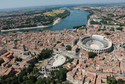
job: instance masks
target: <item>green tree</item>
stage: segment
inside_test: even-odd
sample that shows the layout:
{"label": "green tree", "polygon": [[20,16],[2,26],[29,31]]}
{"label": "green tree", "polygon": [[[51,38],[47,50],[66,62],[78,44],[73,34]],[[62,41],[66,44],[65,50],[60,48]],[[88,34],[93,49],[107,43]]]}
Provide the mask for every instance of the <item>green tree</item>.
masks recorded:
{"label": "green tree", "polygon": [[2,58],[0,61],[0,67],[3,62],[4,64],[4,60]]}
{"label": "green tree", "polygon": [[24,81],[23,78],[23,77],[27,75],[26,70],[22,71],[18,76],[18,82],[20,83]]}
{"label": "green tree", "polygon": [[102,24],[100,22],[92,21],[90,21],[90,24]]}
{"label": "green tree", "polygon": [[42,50],[42,51],[38,56],[39,61],[40,60],[45,59],[50,57],[50,56],[53,52],[54,51],[49,49],[46,49]]}
{"label": "green tree", "polygon": [[116,80],[114,77],[108,77],[107,80],[107,84],[125,84],[125,81],[121,79]]}
{"label": "green tree", "polygon": [[21,63],[22,59],[23,58],[20,58],[16,57],[16,61],[20,61]]}
{"label": "green tree", "polygon": [[118,79],[117,84],[125,84],[125,81],[121,79]]}
{"label": "green tree", "polygon": [[8,78],[6,80],[6,84],[10,84],[11,80],[12,79]]}
{"label": "green tree", "polygon": [[31,81],[35,83],[37,81],[37,77],[33,76],[29,76],[31,77],[28,79],[33,80]]}
{"label": "green tree", "polygon": [[66,48],[66,50],[71,50],[73,48],[69,45],[67,45]]}
{"label": "green tree", "polygon": [[95,58],[93,57],[97,56],[97,54],[93,52],[88,52],[89,58]]}
{"label": "green tree", "polygon": [[120,27],[116,29],[122,31],[124,29]]}
{"label": "green tree", "polygon": [[57,40],[57,44],[62,42],[58,41]]}
{"label": "green tree", "polygon": [[62,84],[71,84],[73,83],[66,82],[64,83]]}
{"label": "green tree", "polygon": [[117,82],[115,78],[113,77],[109,77],[107,80],[107,84],[116,84]]}
{"label": "green tree", "polygon": [[41,78],[37,80],[35,84],[45,84],[43,79]]}
{"label": "green tree", "polygon": [[34,68],[33,71],[34,74],[38,72],[40,70],[36,68]]}
{"label": "green tree", "polygon": [[60,69],[55,71],[56,75],[56,79],[59,79],[61,81],[65,81],[66,79],[66,77],[67,69],[66,69],[61,66],[61,67],[58,68]]}
{"label": "green tree", "polygon": [[110,31],[115,31],[114,28],[111,28]]}
{"label": "green tree", "polygon": [[108,35],[112,35],[108,32],[103,33],[105,34]]}
{"label": "green tree", "polygon": [[33,67],[29,66],[30,67],[26,68],[26,72],[29,73],[33,70]]}
{"label": "green tree", "polygon": [[12,78],[11,76],[11,84],[18,84],[17,76],[13,76]]}
{"label": "green tree", "polygon": [[8,66],[8,68],[12,66],[11,64],[8,64],[7,68]]}
{"label": "green tree", "polygon": [[34,84],[32,80],[26,80],[25,84]]}
{"label": "green tree", "polygon": [[29,78],[25,75],[23,77],[24,82],[25,81]]}
{"label": "green tree", "polygon": [[101,23],[106,24],[107,24],[107,21],[103,20],[102,19]]}

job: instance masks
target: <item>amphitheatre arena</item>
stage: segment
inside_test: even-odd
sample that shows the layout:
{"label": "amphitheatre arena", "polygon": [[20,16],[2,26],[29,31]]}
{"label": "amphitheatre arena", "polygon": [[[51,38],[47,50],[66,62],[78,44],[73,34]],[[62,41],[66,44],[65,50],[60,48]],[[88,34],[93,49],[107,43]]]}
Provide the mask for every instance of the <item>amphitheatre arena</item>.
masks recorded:
{"label": "amphitheatre arena", "polygon": [[90,52],[94,52],[98,53],[107,52],[111,51],[112,47],[112,42],[110,40],[103,36],[97,35],[93,35],[89,36],[86,36],[80,39],[79,40],[78,44],[77,45],[81,48],[85,50]]}

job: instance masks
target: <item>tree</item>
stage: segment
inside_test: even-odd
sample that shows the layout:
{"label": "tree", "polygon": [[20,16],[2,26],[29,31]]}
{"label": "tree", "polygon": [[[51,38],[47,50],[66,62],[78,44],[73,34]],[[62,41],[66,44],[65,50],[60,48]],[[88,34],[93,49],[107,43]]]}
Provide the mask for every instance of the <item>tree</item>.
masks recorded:
{"label": "tree", "polygon": [[32,80],[28,80],[24,83],[27,84],[34,84]]}
{"label": "tree", "polygon": [[22,71],[18,76],[18,81],[19,83],[23,82],[23,77],[27,75],[26,70]]}
{"label": "tree", "polygon": [[71,50],[72,47],[69,45],[67,45],[66,48],[66,50]]}
{"label": "tree", "polygon": [[62,42],[58,41],[57,40],[57,44]]}
{"label": "tree", "polygon": [[26,76],[27,75],[23,76],[23,80],[25,81],[29,78]]}
{"label": "tree", "polygon": [[23,58],[20,58],[16,57],[16,61],[20,61],[21,63],[22,59]]}
{"label": "tree", "polygon": [[107,84],[125,84],[125,81],[121,79],[116,80],[114,77],[108,77],[107,80]]}
{"label": "tree", "polygon": [[49,49],[46,49],[42,50],[42,51],[38,56],[39,61],[40,60],[45,59],[50,57],[50,56],[53,52],[54,51]]}
{"label": "tree", "polygon": [[107,29],[100,29],[99,27],[98,31],[102,31],[100,30],[104,31]]}
{"label": "tree", "polygon": [[30,67],[26,68],[26,72],[29,73],[33,70],[33,67],[29,66]]}
{"label": "tree", "polygon": [[8,78],[6,80],[6,84],[10,84],[11,80],[12,79]]}
{"label": "tree", "polygon": [[66,82],[64,83],[62,84],[71,84],[73,83]]}
{"label": "tree", "polygon": [[124,29],[120,27],[116,29],[122,31]]}
{"label": "tree", "polygon": [[103,20],[102,19],[101,23],[106,24],[107,24],[107,21]]}
{"label": "tree", "polygon": [[28,79],[33,80],[31,81],[35,83],[37,81],[37,77],[33,76],[29,76],[31,77]]}
{"label": "tree", "polygon": [[9,78],[6,74],[5,76],[2,76],[0,82],[0,84],[18,84],[18,81],[16,76],[10,77]]}
{"label": "tree", "polygon": [[0,61],[0,67],[3,62],[4,64],[4,60],[2,58]]}
{"label": "tree", "polygon": [[108,14],[109,17],[114,17],[114,14]]}
{"label": "tree", "polygon": [[7,68],[11,67],[13,65],[9,64],[8,64]]}
{"label": "tree", "polygon": [[90,24],[102,24],[100,22],[92,21],[90,21]]}
{"label": "tree", "polygon": [[35,84],[44,84],[44,80],[41,78],[37,80]]}
{"label": "tree", "polygon": [[110,35],[112,35],[110,33],[106,32],[103,34]]}
{"label": "tree", "polygon": [[40,70],[36,68],[34,68],[33,71],[34,74],[38,72]]}
{"label": "tree", "polygon": [[17,76],[13,76],[12,78],[11,76],[11,84],[18,84]]}
{"label": "tree", "polygon": [[107,80],[107,84],[116,84],[117,82],[115,78],[113,77],[109,77]]}
{"label": "tree", "polygon": [[59,81],[65,81],[66,79],[66,77],[67,69],[66,69],[61,66],[58,68],[60,69],[55,71],[56,79],[59,79]]}
{"label": "tree", "polygon": [[97,56],[97,54],[93,52],[89,52],[89,54],[88,52],[89,58],[95,58],[93,57]]}
{"label": "tree", "polygon": [[111,28],[110,31],[115,31],[114,28]]}
{"label": "tree", "polygon": [[125,84],[125,81],[121,79],[118,79],[117,84]]}

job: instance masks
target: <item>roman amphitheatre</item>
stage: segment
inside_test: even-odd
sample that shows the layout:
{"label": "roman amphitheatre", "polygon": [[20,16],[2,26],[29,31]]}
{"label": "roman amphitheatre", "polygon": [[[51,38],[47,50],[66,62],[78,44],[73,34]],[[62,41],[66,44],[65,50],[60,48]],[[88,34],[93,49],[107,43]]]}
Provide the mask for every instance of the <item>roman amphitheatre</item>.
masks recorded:
{"label": "roman amphitheatre", "polygon": [[77,45],[81,48],[87,51],[92,52],[100,53],[105,52],[110,52],[112,49],[112,41],[103,36],[97,35],[89,35],[91,36],[86,36],[82,38],[80,38],[78,44]]}

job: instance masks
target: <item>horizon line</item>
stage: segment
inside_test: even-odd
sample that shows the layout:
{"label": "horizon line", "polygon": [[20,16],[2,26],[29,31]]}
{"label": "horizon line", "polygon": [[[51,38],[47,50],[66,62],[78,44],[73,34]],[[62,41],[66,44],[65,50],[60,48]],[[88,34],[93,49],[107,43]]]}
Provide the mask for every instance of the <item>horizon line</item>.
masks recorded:
{"label": "horizon line", "polygon": [[0,8],[1,11],[4,10],[19,9],[27,8],[31,8],[35,7],[33,8],[40,7],[50,7],[59,6],[57,7],[64,6],[69,6],[82,5],[112,5],[110,4],[115,5],[119,4],[118,5],[122,4],[120,5],[125,4],[125,1],[124,3],[118,2],[115,3],[115,2],[111,3],[92,3],[88,4],[90,3],[78,4],[62,4],[48,5],[44,5],[32,6],[28,6],[20,7],[6,8]]}

